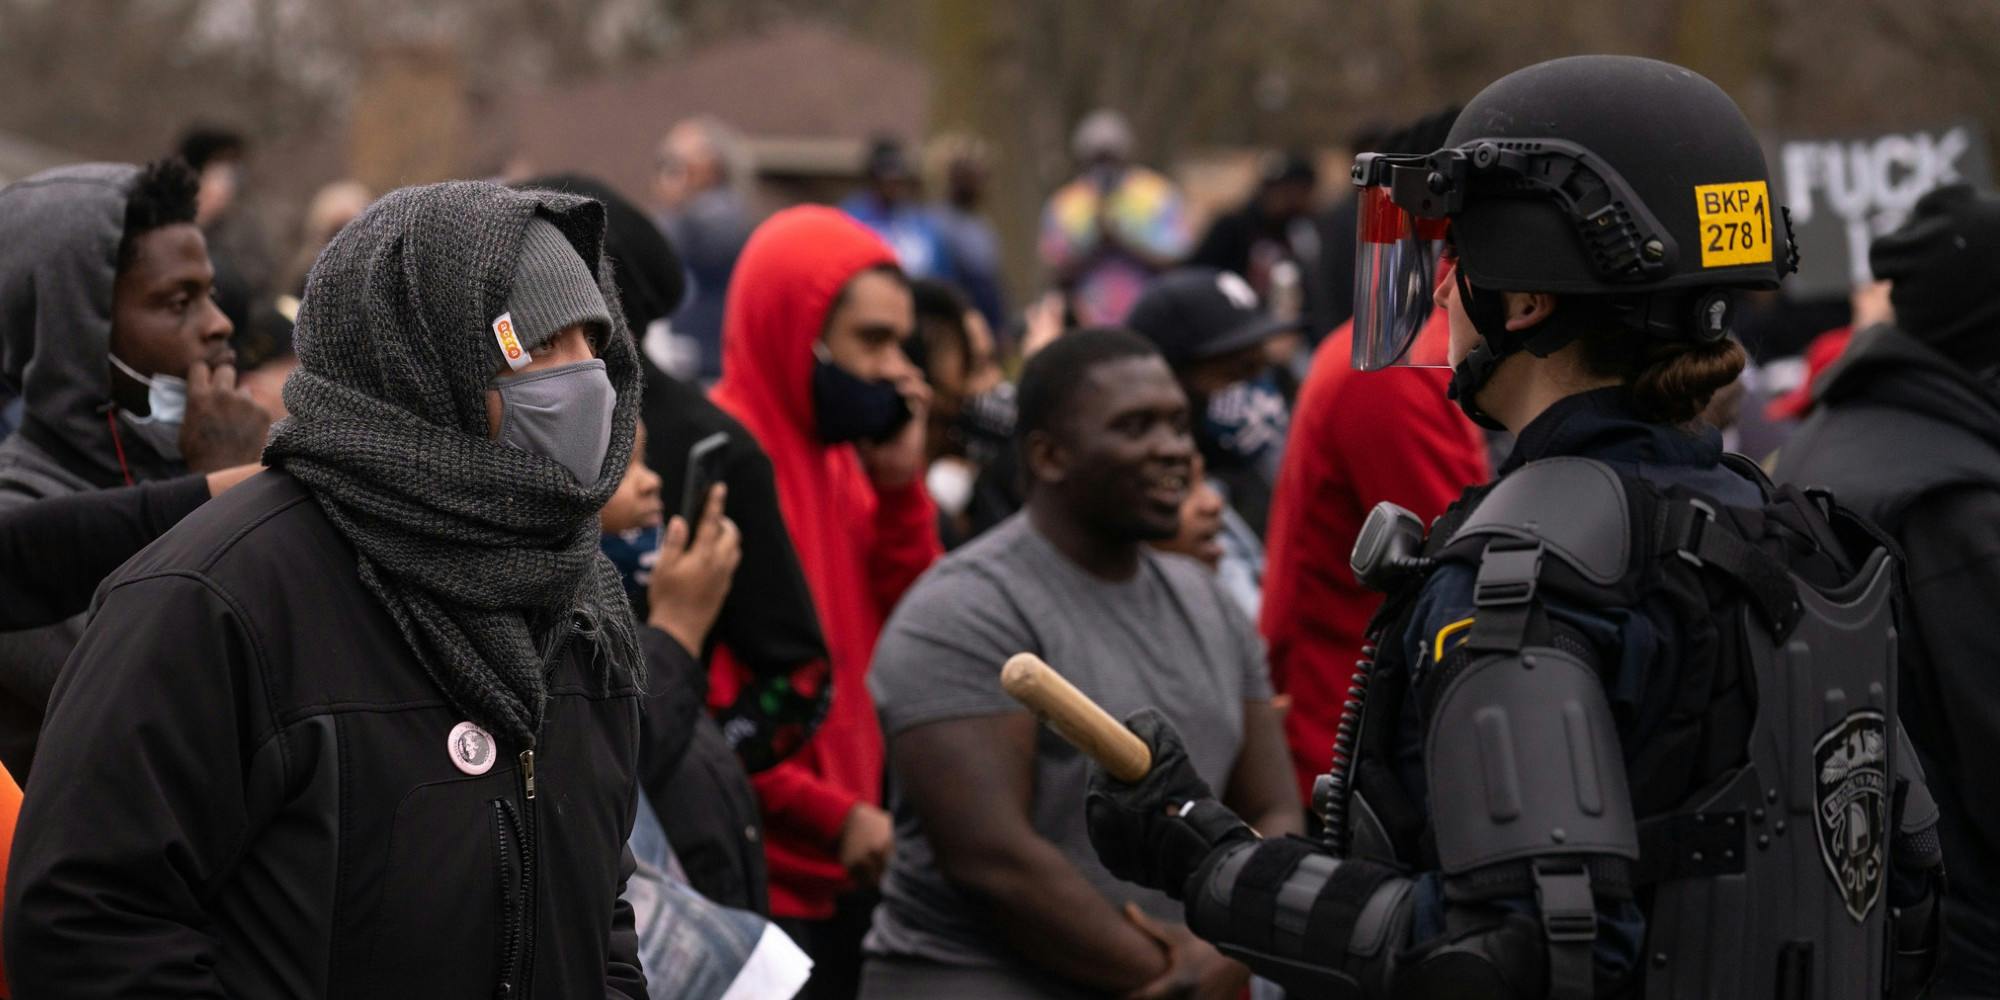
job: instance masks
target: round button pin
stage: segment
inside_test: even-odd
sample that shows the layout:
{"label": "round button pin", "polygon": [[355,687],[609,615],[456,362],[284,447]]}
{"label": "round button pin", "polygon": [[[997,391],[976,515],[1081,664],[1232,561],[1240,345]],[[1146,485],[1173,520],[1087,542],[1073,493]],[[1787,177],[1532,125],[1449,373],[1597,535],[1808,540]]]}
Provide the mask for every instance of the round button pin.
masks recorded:
{"label": "round button pin", "polygon": [[497,750],[493,737],[471,721],[462,721],[451,730],[448,739],[448,752],[455,766],[468,775],[479,775],[489,772],[497,757]]}

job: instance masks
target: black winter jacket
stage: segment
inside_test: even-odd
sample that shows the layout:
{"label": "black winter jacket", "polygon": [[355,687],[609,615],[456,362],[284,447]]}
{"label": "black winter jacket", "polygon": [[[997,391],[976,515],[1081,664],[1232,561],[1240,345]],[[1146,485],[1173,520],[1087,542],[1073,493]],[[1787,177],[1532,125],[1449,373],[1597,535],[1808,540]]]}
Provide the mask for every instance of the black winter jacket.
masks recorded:
{"label": "black winter jacket", "polygon": [[88,630],[56,687],[14,844],[4,912],[8,975],[19,996],[645,997],[630,909],[618,900],[633,863],[625,845],[634,812],[639,703],[629,685],[609,682],[586,641],[574,638],[555,653],[544,725],[532,759],[504,741],[462,765],[454,729],[462,720],[408,651],[396,625],[358,578],[355,553],[295,479],[268,470],[197,511],[108,580]]}
{"label": "black winter jacket", "polygon": [[2000,804],[1985,770],[2000,742],[2000,603],[2000,386],[1976,378],[1929,346],[1888,327],[1875,327],[1858,335],[1816,393],[1816,411],[1781,450],[1774,474],[1782,481],[1830,488],[1839,501],[1873,520],[1904,548],[1912,621],[1902,635],[1901,712],[1943,814],[1940,828],[1949,879],[1946,907],[1947,945],[1936,997],[1989,996],[2000,979]]}

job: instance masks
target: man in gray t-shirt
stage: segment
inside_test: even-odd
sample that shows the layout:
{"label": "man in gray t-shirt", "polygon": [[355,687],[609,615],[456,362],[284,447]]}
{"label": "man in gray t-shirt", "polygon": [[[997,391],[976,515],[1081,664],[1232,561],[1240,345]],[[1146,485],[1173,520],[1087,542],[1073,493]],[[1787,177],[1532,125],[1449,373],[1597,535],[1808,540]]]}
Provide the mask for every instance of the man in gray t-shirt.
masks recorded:
{"label": "man in gray t-shirt", "polygon": [[968,998],[1094,996],[1176,981],[1199,984],[1203,995],[1233,995],[1248,973],[1184,931],[1177,904],[1158,893],[1120,882],[1103,869],[1087,839],[1083,807],[1088,768],[1078,751],[1038,726],[998,685],[1001,662],[1021,650],[1037,652],[1116,717],[1155,706],[1183,733],[1194,768],[1269,836],[1302,827],[1258,636],[1203,566],[1188,558],[1151,551],[1144,542],[1174,535],[1194,456],[1185,397],[1153,347],[1119,330],[1068,334],[1035,357],[1021,381],[1019,442],[1032,483],[1027,509],[942,561],[911,589],[884,629],[871,666],[870,685],[888,741],[897,844],[866,945],[862,997],[945,996]]}

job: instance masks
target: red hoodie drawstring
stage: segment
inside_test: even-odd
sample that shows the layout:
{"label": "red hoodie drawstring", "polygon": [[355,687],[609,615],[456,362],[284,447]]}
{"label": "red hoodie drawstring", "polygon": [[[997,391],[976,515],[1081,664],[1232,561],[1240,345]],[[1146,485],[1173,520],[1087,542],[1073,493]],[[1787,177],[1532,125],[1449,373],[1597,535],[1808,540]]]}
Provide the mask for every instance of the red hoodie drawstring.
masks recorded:
{"label": "red hoodie drawstring", "polygon": [[115,419],[115,409],[106,409],[107,421],[113,440],[116,455],[126,486],[134,485],[134,481],[129,469],[122,443],[122,438]]}

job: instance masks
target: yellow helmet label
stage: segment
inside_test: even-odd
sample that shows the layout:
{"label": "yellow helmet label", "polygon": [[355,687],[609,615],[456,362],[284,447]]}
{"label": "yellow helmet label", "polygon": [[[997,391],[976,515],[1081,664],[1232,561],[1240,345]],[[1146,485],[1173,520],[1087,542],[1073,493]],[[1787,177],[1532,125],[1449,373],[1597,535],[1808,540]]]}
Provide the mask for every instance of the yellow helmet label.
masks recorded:
{"label": "yellow helmet label", "polygon": [[1753,181],[1695,186],[1702,268],[1769,263],[1773,260],[1773,214],[1776,208],[1770,202],[1766,181]]}

